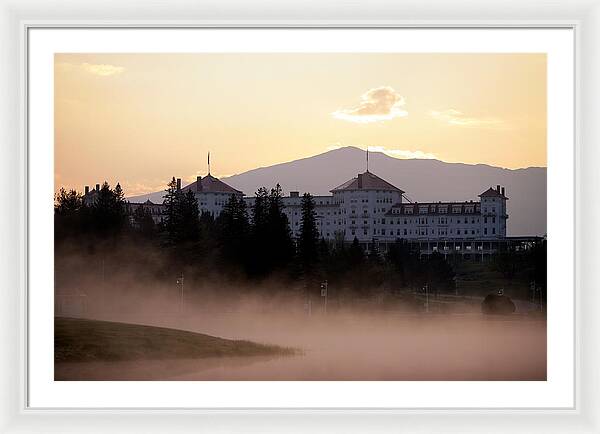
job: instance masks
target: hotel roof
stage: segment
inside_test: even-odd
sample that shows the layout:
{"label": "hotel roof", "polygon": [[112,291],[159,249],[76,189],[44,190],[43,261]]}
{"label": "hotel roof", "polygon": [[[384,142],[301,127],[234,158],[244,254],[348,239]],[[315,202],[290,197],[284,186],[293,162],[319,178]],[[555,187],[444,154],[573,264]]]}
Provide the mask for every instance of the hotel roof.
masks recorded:
{"label": "hotel roof", "polygon": [[242,194],[244,193],[230,186],[209,174],[207,176],[200,178],[200,189],[197,188],[198,181],[192,183],[182,188],[183,191],[186,191],[191,188],[192,191],[217,193],[233,193]]}
{"label": "hotel roof", "polygon": [[404,193],[404,191],[368,171],[358,175],[358,176],[331,190],[331,192],[363,190],[374,190],[395,191],[400,193]]}
{"label": "hotel roof", "polygon": [[493,189],[491,186],[489,189],[479,195],[479,197],[498,197],[509,200],[508,199],[505,195],[500,192],[498,186],[498,189]]}

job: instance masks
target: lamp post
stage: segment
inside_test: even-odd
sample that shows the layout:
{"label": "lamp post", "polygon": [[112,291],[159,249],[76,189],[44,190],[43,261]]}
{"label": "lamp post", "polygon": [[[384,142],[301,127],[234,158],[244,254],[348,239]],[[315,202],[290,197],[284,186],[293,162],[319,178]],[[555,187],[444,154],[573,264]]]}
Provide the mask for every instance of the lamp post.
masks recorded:
{"label": "lamp post", "polygon": [[176,284],[181,286],[180,287],[180,305],[179,312],[180,310],[180,315],[183,316],[184,310],[184,276],[183,272],[182,272],[180,277],[177,279]]}
{"label": "lamp post", "polygon": [[321,291],[321,297],[325,298],[324,299],[324,313],[327,314],[327,310],[328,292],[328,282],[326,279],[325,281],[321,283],[320,287]]}

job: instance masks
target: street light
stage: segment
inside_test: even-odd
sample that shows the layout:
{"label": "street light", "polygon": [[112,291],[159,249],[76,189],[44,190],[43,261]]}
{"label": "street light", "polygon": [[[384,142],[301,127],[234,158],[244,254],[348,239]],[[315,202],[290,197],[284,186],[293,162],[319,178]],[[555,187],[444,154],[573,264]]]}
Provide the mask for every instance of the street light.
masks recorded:
{"label": "street light", "polygon": [[326,279],[325,281],[321,283],[320,287],[321,291],[321,297],[324,297],[324,312],[326,315],[327,311],[328,289],[328,282]]}
{"label": "street light", "polygon": [[180,287],[180,314],[183,315],[184,307],[184,276],[183,272],[182,272],[180,277],[176,279],[176,284],[181,286]]}

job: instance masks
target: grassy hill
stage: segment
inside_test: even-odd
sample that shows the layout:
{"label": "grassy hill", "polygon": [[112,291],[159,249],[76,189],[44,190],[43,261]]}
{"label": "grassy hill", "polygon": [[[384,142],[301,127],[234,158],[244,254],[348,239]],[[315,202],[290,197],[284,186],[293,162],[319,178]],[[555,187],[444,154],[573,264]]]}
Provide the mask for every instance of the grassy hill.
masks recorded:
{"label": "grassy hill", "polygon": [[186,358],[231,357],[273,355],[292,355],[298,353],[294,349],[239,340],[231,340],[180,330],[142,325],[93,320],[57,317],[55,321],[55,362],[121,361],[128,360],[153,360]]}

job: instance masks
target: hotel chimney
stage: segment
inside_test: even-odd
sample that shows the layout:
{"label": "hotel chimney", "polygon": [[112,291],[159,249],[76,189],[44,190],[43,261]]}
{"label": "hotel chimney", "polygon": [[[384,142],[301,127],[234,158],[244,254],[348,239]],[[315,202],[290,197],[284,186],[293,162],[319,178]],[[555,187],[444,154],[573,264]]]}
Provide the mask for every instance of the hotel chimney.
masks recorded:
{"label": "hotel chimney", "polygon": [[96,191],[99,191],[100,189],[100,184],[96,184],[96,188],[95,186]]}
{"label": "hotel chimney", "polygon": [[85,188],[85,195],[88,195],[89,193],[89,186],[86,185]]}
{"label": "hotel chimney", "polygon": [[502,187],[502,192],[501,192],[504,197],[505,195],[505,187]]}
{"label": "hotel chimney", "polygon": [[495,186],[497,187],[496,190],[499,194],[500,192],[500,185]]}
{"label": "hotel chimney", "polygon": [[181,190],[181,178],[177,178],[177,190]]}
{"label": "hotel chimney", "polygon": [[196,186],[197,192],[198,192],[202,191],[202,187],[201,182],[202,177],[201,176],[197,176]]}
{"label": "hotel chimney", "polygon": [[358,189],[362,189],[363,181],[363,174],[358,174]]}

